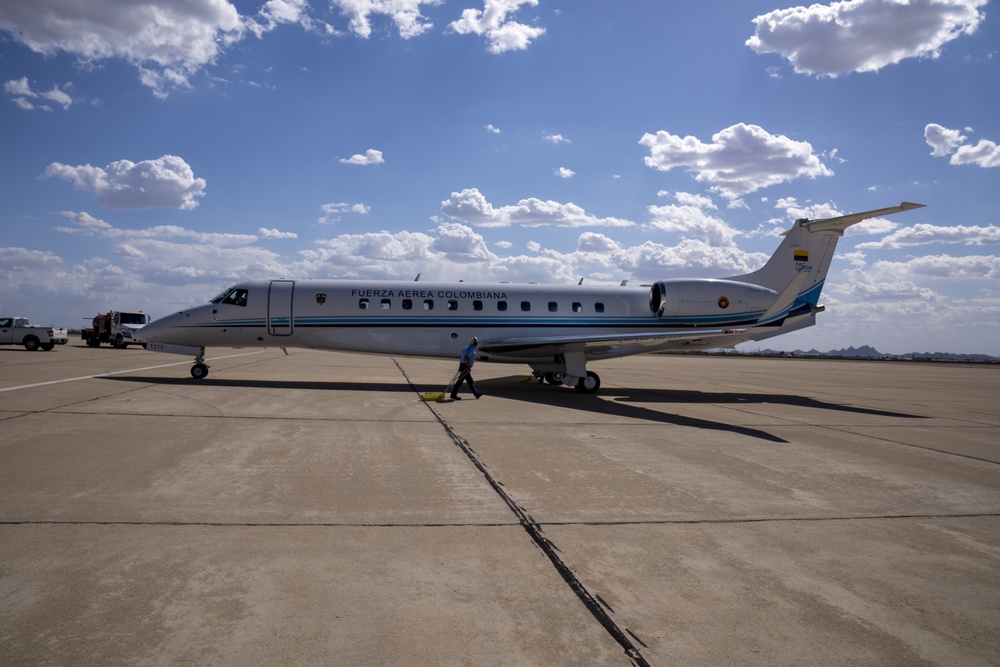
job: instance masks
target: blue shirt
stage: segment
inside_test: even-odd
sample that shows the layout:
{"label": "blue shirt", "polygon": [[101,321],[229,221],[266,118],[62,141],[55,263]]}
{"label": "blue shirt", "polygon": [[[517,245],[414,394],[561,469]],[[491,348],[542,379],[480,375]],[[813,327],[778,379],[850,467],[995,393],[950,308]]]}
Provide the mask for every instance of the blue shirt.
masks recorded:
{"label": "blue shirt", "polygon": [[462,352],[461,363],[465,364],[470,368],[474,365],[476,356],[476,346],[470,343]]}

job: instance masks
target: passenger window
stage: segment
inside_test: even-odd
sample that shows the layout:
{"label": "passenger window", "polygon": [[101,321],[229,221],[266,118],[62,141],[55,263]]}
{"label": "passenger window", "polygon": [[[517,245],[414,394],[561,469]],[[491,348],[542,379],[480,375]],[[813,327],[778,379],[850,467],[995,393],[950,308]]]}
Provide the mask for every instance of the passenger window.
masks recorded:
{"label": "passenger window", "polygon": [[451,311],[456,311],[458,308],[458,302],[455,300],[449,300],[448,303],[448,310]]}
{"label": "passenger window", "polygon": [[497,302],[497,310],[503,312],[507,310],[507,303],[505,300],[501,300]]}
{"label": "passenger window", "polygon": [[596,303],[595,304],[595,312],[599,313],[603,313],[605,311],[605,307],[603,303],[599,302],[598,302]]}
{"label": "passenger window", "polygon": [[390,299],[386,298],[381,300],[381,306],[382,310],[389,310],[391,307],[391,303]]}
{"label": "passenger window", "polygon": [[404,299],[401,304],[403,310],[411,310],[412,308],[412,300],[410,299]]}
{"label": "passenger window", "polygon": [[524,312],[529,312],[531,309],[531,305],[529,301],[522,301],[521,304],[521,310]]}
{"label": "passenger window", "polygon": [[582,304],[578,302],[573,302],[572,307],[572,311],[575,313],[581,313],[582,311]]}
{"label": "passenger window", "polygon": [[473,307],[474,311],[482,311],[483,309],[483,302],[478,300],[474,301],[473,302]]}
{"label": "passenger window", "polygon": [[423,306],[425,311],[428,311],[433,310],[434,304],[433,300],[428,300],[423,301]]}
{"label": "passenger window", "polygon": [[367,310],[369,307],[369,301],[367,298],[363,298],[359,300],[359,308],[362,310]]}
{"label": "passenger window", "polygon": [[548,308],[549,312],[557,312],[558,310],[558,306],[557,302],[549,302],[548,304]]}

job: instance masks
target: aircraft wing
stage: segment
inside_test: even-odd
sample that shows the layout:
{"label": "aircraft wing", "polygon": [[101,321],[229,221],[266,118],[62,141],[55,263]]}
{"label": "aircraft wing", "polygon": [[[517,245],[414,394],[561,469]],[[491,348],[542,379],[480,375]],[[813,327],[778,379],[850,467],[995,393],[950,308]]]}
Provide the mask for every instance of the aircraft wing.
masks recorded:
{"label": "aircraft wing", "polygon": [[480,343],[480,351],[489,355],[523,358],[546,358],[569,351],[583,351],[588,358],[613,357],[655,350],[692,348],[707,349],[732,346],[750,339],[750,329],[715,329],[679,332],[651,332],[632,334],[546,336],[487,340]]}

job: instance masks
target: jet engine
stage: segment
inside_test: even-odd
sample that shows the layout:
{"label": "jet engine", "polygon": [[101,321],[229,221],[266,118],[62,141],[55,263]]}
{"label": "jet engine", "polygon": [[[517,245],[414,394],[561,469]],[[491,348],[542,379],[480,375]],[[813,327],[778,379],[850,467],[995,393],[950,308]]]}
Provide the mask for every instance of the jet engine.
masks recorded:
{"label": "jet engine", "polygon": [[[759,317],[778,297],[775,291],[758,285],[730,280],[701,280],[680,279],[659,281],[653,284],[650,291],[650,309],[657,317],[674,319],[675,323],[702,324]],[[686,318],[691,318],[691,322],[685,322]]]}

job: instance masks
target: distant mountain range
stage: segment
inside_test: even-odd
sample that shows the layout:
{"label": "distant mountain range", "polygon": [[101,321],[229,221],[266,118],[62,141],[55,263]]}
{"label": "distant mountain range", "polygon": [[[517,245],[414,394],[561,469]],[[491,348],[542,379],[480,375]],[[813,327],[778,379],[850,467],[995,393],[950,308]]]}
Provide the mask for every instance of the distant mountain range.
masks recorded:
{"label": "distant mountain range", "polygon": [[821,352],[814,349],[809,351],[796,350],[792,352],[785,352],[770,350],[763,350],[758,354],[772,356],[833,357],[861,359],[901,359],[924,360],[957,361],[986,362],[999,363],[1000,358],[982,354],[962,354],[938,352],[926,353],[910,353],[897,355],[885,354],[870,346],[864,345],[860,347],[850,347],[839,350]]}

